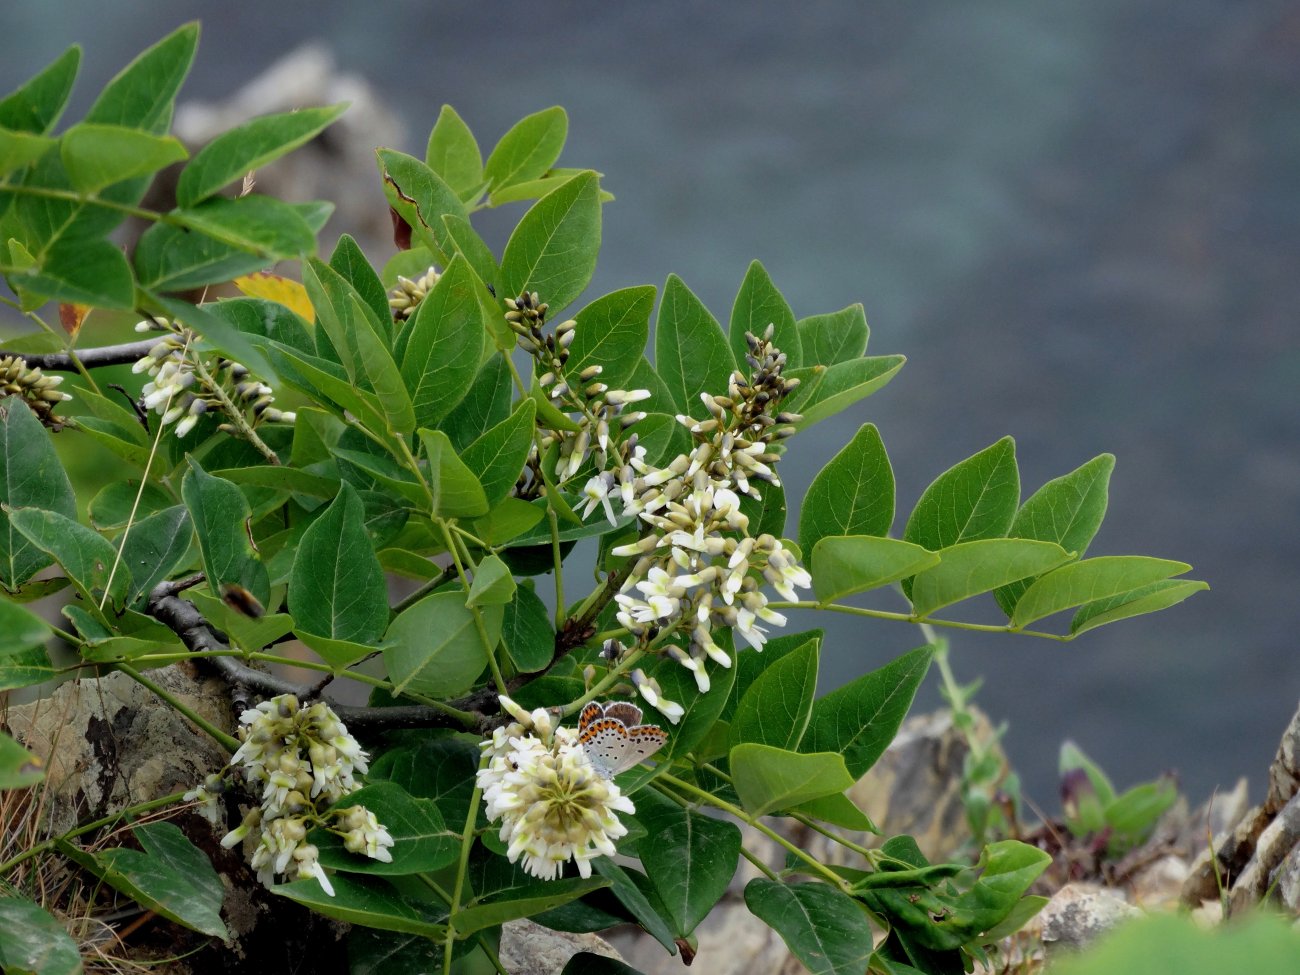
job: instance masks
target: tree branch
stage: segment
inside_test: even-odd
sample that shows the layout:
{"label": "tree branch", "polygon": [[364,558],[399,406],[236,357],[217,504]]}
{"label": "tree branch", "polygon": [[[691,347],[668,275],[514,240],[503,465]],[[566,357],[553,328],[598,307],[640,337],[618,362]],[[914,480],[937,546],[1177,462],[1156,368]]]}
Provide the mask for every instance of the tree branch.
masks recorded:
{"label": "tree branch", "polygon": [[[86,349],[74,352],[76,359],[87,368],[133,363],[147,354],[159,342],[158,337],[127,343]],[[48,371],[78,371],[70,354],[66,352],[38,353],[6,352],[24,360],[31,367],[38,367]]]}
{"label": "tree branch", "polygon": [[[218,638],[207,621],[193,604],[179,597],[177,593],[196,584],[203,578],[192,576],[185,579],[161,583],[152,590],[147,605],[147,613],[172,630],[190,651],[223,653],[230,648]],[[466,730],[453,716],[432,707],[418,706],[402,706],[387,708],[358,707],[327,702],[346,725],[372,729],[438,727]],[[250,667],[229,656],[204,657],[232,687],[270,696],[292,694],[305,702],[321,697],[322,683],[300,684]],[[497,711],[495,694],[489,707],[477,711],[485,725]]]}

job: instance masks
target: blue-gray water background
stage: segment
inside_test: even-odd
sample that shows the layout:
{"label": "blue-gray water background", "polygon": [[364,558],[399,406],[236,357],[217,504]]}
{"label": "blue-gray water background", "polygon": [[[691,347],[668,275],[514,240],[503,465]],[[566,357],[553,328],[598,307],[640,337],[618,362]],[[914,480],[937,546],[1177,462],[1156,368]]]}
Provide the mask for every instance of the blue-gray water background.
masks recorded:
{"label": "blue-gray water background", "polygon": [[[487,147],[521,115],[559,102],[572,118],[563,163],[600,168],[618,201],[606,209],[602,258],[588,297],[679,273],[724,322],[748,261],[761,259],[800,317],[862,301],[872,328],[871,352],[907,354],[909,364],[887,389],[799,440],[783,472],[794,496],[863,421],[879,425],[899,480],[899,522],[934,475],[1007,433],[1016,436],[1025,494],[1104,450],[1117,454],[1110,513],[1091,554],[1148,554],[1187,560],[1213,588],[1170,612],[1105,628],[1071,644],[952,632],[958,677],[986,677],[979,703],[1010,726],[1005,745],[1037,800],[1052,809],[1057,744],[1072,736],[1123,784],[1175,768],[1194,797],[1249,774],[1256,797],[1278,737],[1300,694],[1300,572],[1295,552],[1300,516],[1300,362],[1300,8],[1291,2],[1183,0],[1059,2],[691,3],[353,2],[35,1],[5,3],[0,89],[9,90],[76,40],[86,47],[77,106],[141,49],[189,18],[204,20],[199,56],[182,98],[220,99],[304,40],[327,41],[344,69],[369,77],[409,125],[408,151],[420,152],[441,103],[452,102]],[[828,626],[822,679],[840,683],[923,641],[913,626],[831,617]],[[996,612],[970,604],[961,615],[995,623]],[[920,704],[938,703],[932,676]]]}

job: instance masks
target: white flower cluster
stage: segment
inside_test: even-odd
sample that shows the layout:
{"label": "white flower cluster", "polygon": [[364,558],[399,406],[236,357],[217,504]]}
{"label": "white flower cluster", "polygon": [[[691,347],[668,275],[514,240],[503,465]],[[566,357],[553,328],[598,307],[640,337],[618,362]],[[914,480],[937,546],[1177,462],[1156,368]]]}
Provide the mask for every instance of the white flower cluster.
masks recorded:
{"label": "white flower cluster", "polygon": [[[287,876],[292,866],[296,879],[315,877],[332,897],[333,889],[318,860],[319,850],[305,839],[312,826],[321,826],[342,837],[346,850],[390,863],[393,838],[370,811],[360,805],[325,809],[361,787],[354,775],[367,771],[367,755],[324,701],[302,708],[294,695],[280,695],[243,712],[239,734],[242,744],[231,760],[231,768],[240,768],[247,784],[261,791],[260,805],[249,812],[238,827],[223,838],[221,844],[229,849],[255,833],[257,842],[250,862],[262,882],[270,887],[277,874]],[[216,825],[221,814],[217,799],[225,787],[221,776],[209,776],[203,785],[186,794],[185,799],[202,801],[202,813]]]}
{"label": "white flower cluster", "polygon": [[[183,327],[163,318],[140,321],[135,327],[137,332],[164,331],[168,333],[132,366],[133,373],[147,372],[153,378],[142,387],[143,408],[159,413],[163,427],[174,423],[176,437],[185,437],[209,409],[228,410],[232,406],[251,411],[255,421],[293,423],[297,416],[293,412],[281,411],[271,406],[274,397],[272,388],[250,375],[247,368],[238,363],[215,356],[200,370],[201,359],[192,348],[198,337]],[[224,387],[220,394],[215,388],[215,382],[222,382]],[[222,425],[229,432],[235,432],[234,427]],[[203,378],[205,372],[212,382]]]}
{"label": "white flower cluster", "polygon": [[[701,394],[710,418],[676,417],[691,433],[696,446],[660,469],[645,463],[645,450],[629,437],[626,463],[616,471],[598,474],[587,483],[584,517],[602,503],[612,523],[611,496],[620,500],[624,516],[637,516],[646,532],[638,541],[611,549],[611,555],[637,558],[616,597],[618,621],[642,642],[666,628],[679,628],[689,634],[689,652],[670,644],[664,651],[693,672],[699,691],[706,692],[711,684],[703,663],[706,656],[729,668],[732,658],[710,635],[714,627],[730,627],[760,651],[767,636],[761,622],[782,626],[787,618],[771,609],[760,587],[765,581],[787,600],[798,600],[795,588],[811,588],[811,576],[772,534],[749,535],[749,519],[740,509],[740,494],[762,500],[756,482],[780,483],[773,466],[780,456],[772,446],[791,433],[798,415],[776,411],[780,401],[798,382],[781,377],[786,357],[771,345],[771,327],[761,340],[749,334],[751,377],[733,372],[726,397]],[[659,690],[642,680],[637,686],[653,707]]]}
{"label": "white flower cluster", "polygon": [[44,375],[40,367],[29,367],[21,356],[2,356],[0,360],[0,397],[15,395],[22,397],[40,420],[48,426],[57,427],[58,423],[52,412],[59,403],[72,399],[71,395],[56,388],[63,383],[65,377],[58,375]]}
{"label": "white flower cluster", "polygon": [[635,813],[635,807],[612,780],[602,776],[592,764],[573,730],[553,726],[549,712],[540,708],[530,713],[504,696],[500,703],[516,720],[495,730],[492,738],[480,744],[489,761],[477,774],[477,786],[482,790],[489,822],[501,821],[499,837],[507,846],[507,858],[513,863],[521,860],[525,872],[542,879],[558,878],[565,863],[572,859],[584,879],[592,874],[591,859],[616,853],[614,842],[628,832],[615,813]]}
{"label": "white flower cluster", "polygon": [[[534,292],[521,294],[517,299],[507,299],[506,323],[518,336],[519,345],[537,360],[543,370],[537,381],[539,387],[545,390],[549,401],[562,412],[576,414],[576,430],[551,428],[544,431],[539,444],[542,452],[558,443],[555,480],[561,484],[575,476],[590,457],[599,473],[625,462],[613,432],[614,426],[624,431],[646,416],[644,411],[623,412],[626,407],[649,398],[651,391],[644,389],[625,390],[612,388],[599,380],[604,367],[594,363],[570,377],[564,371],[576,333],[576,320],[562,321],[549,336],[542,332],[547,307]],[[539,457],[535,448],[529,463],[536,464]],[[606,503],[606,510],[613,521],[613,512]]]}
{"label": "white flower cluster", "polygon": [[405,321],[414,315],[416,308],[437,283],[441,276],[436,267],[431,265],[421,276],[413,280],[398,274],[396,286],[389,292],[389,305],[394,321]]}

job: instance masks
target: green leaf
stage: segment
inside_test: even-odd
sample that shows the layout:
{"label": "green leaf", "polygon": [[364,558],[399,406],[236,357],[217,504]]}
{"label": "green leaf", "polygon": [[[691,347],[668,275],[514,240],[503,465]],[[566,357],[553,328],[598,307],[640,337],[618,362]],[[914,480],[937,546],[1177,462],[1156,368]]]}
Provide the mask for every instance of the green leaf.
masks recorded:
{"label": "green leaf", "polygon": [[[62,514],[33,508],[8,510],[11,525],[39,549],[52,557],[88,601],[93,600],[95,590],[106,588],[116,555],[114,547],[101,535]],[[110,597],[115,606],[122,606],[130,581],[130,571],[119,565],[113,579]]]}
{"label": "green leaf", "polygon": [[80,975],[84,971],[77,945],[60,922],[34,902],[13,896],[2,896],[0,900],[0,968],[7,972],[43,975]]}
{"label": "green leaf", "polygon": [[1163,814],[1177,801],[1178,791],[1175,782],[1168,776],[1155,781],[1141,784],[1126,791],[1107,806],[1105,812],[1105,821],[1113,831],[1108,843],[1108,852],[1118,856],[1147,839]]}
{"label": "green leaf", "polygon": [[457,825],[465,823],[474,787],[474,779],[480,756],[477,739],[471,741],[465,736],[449,736],[441,738],[423,738],[414,744],[401,746],[384,752],[372,763],[368,778],[372,783],[380,780],[393,781],[413,797],[434,801],[447,821]]}
{"label": "green leaf", "polygon": [[133,307],[134,284],[129,263],[119,248],[105,240],[61,239],[46,250],[39,267],[15,280],[24,288],[40,294],[49,300],[90,305],[101,309],[128,310]]}
{"label": "green leaf", "polygon": [[269,466],[232,468],[211,472],[215,475],[238,484],[274,489],[287,490],[310,497],[328,499],[334,498],[338,491],[340,480],[291,467]]}
{"label": "green leaf", "polygon": [[266,262],[277,259],[298,257],[311,252],[315,246],[315,233],[296,208],[271,197],[252,194],[233,199],[215,196],[190,208],[172,210],[171,217],[189,229],[211,237],[230,246],[255,254]]}
{"label": "green leaf", "polygon": [[594,271],[601,238],[601,207],[596,173],[586,173],[563,184],[544,197],[528,210],[509,238],[501,263],[502,297],[515,297],[525,292],[538,292],[541,301],[547,303],[552,319],[584,290]]}
{"label": "green leaf", "polygon": [[433,428],[448,415],[469,393],[482,361],[485,336],[484,318],[477,292],[482,286],[466,260],[458,255],[451,262],[433,288],[420,303],[406,328],[408,334],[400,365],[401,376],[410,394],[418,425]]}
{"label": "green leaf", "polygon": [[294,635],[334,669],[340,670],[374,653],[378,648],[372,645],[318,635],[302,629],[294,629]]}
{"label": "green leaf", "polygon": [[301,880],[272,887],[270,892],[287,898],[329,918],[380,930],[419,935],[430,939],[443,939],[446,934],[445,914],[434,914],[427,906],[409,901],[396,892],[388,883],[378,878],[337,874],[331,878],[334,894],[327,894],[316,879]]}
{"label": "green leaf", "polygon": [[762,744],[744,743],[731,748],[729,761],[733,783],[742,805],[747,811],[757,816],[792,808],[823,796],[844,792],[854,781],[845,764],[845,755],[833,752],[795,752]]}
{"label": "green leaf", "polygon": [[131,582],[127,601],[129,605],[137,606],[145,600],[156,585],[168,577],[180,564],[190,550],[194,534],[189,512],[184,505],[175,505],[144,518],[132,527],[121,550],[122,566],[129,571]]}
{"label": "green leaf", "polygon": [[865,353],[870,333],[862,304],[856,303],[837,312],[803,318],[796,323],[804,364],[809,367],[819,365],[828,366],[862,357]]}
{"label": "green leaf", "polygon": [[383,651],[389,676],[395,683],[395,694],[408,690],[434,697],[447,698],[468,690],[487,665],[487,655],[499,639],[503,614],[499,611],[482,613],[488,632],[489,646],[485,646],[477,628],[473,613],[465,606],[465,594],[456,590],[431,594],[406,609],[393,620],[388,629],[386,639],[391,645]]}
{"label": "green leaf", "polygon": [[426,164],[446,182],[464,202],[469,203],[481,190],[484,177],[481,151],[470,129],[450,105],[443,104],[429,138],[426,153]]}
{"label": "green leaf", "polygon": [[[11,737],[0,731],[0,790],[25,788],[41,781],[45,775],[43,761],[37,756],[29,752]],[[0,940],[0,958],[3,958],[2,943]]]}
{"label": "green leaf", "polygon": [[905,358],[899,354],[855,359],[835,364],[827,368],[819,366],[786,372],[787,379],[798,379],[801,385],[782,404],[784,409],[802,415],[796,426],[800,431],[841,411],[872,394],[890,382],[906,362]]}
{"label": "green leaf", "polygon": [[[511,185],[491,192],[488,204],[494,208],[508,203],[541,198],[565,183],[588,170],[572,168],[556,167],[549,170],[540,177]],[[613,195],[601,188],[599,197],[602,203],[609,202],[614,199]],[[603,173],[596,173],[598,177],[603,178]]]}
{"label": "green leaf", "polygon": [[893,739],[931,662],[934,649],[928,645],[910,651],[883,667],[860,677],[820,698],[814,705],[812,718],[801,745],[805,751],[831,751],[841,753],[854,781],[868,771]]}
{"label": "green leaf", "polygon": [[[1009,537],[1034,539],[1055,542],[1081,559],[1104,518],[1108,500],[1108,484],[1115,460],[1113,455],[1102,454],[1066,475],[1048,482],[1026,500],[1017,513],[1008,533]],[[994,595],[1006,615],[1011,615],[1019,598],[1035,579],[1027,578],[999,588]]]}
{"label": "green leaf", "polygon": [[299,628],[330,638],[360,643],[375,642],[386,629],[389,618],[387,591],[382,571],[365,527],[362,502],[351,485],[344,483],[330,507],[305,530],[295,557],[287,595],[289,610]]}
{"label": "green leaf", "polygon": [[655,330],[655,368],[672,398],[673,411],[701,419],[709,415],[700,400],[700,394],[722,395],[726,392],[731,374],[736,368],[736,360],[718,322],[679,277],[670,274],[665,282]]}
{"label": "green leaf", "polygon": [[460,938],[484,929],[497,926],[511,920],[528,917],[570,902],[592,892],[610,886],[609,881],[604,878],[562,878],[529,885],[526,893],[512,892],[513,896],[473,904],[458,911],[451,920]]}
{"label": "green leaf", "polygon": [[240,362],[256,375],[270,377],[278,375],[261,352],[238,327],[234,326],[222,315],[194,305],[179,299],[150,295],[148,297],[170,317],[197,331],[205,340],[234,360]]}
{"label": "green leaf", "polygon": [[239,488],[230,482],[210,475],[191,457],[182,484],[182,497],[189,511],[199,543],[209,591],[219,595],[223,586],[232,583],[246,589],[263,605],[268,604],[270,592],[268,570],[253,550],[248,531],[251,514],[247,499]]}
{"label": "green leaf", "polygon": [[324,829],[313,830],[308,840],[319,848],[321,865],[335,870],[379,876],[395,876],[439,870],[457,860],[460,846],[459,834],[448,828],[436,804],[430,799],[413,797],[401,786],[390,781],[377,781],[339,799],[332,808],[342,810],[361,804],[372,813],[395,841],[391,849],[392,863],[348,852],[339,836]]}
{"label": "green leaf", "polygon": [[446,417],[441,424],[441,429],[446,432],[457,450],[462,452],[471,443],[510,415],[513,392],[513,382],[505,357],[499,353],[491,356],[479,369],[465,397]]}
{"label": "green leaf", "polygon": [[515,590],[511,603],[506,607],[502,633],[502,641],[516,669],[522,673],[535,673],[544,669],[551,661],[555,652],[555,634],[545,605],[532,589],[520,587]]}
{"label": "green leaf", "polygon": [[1209,585],[1203,581],[1191,580],[1163,580],[1103,599],[1087,603],[1078,610],[1071,624],[1070,633],[1074,636],[1108,623],[1166,609],[1181,602],[1196,592],[1209,589]]}
{"label": "green leaf", "polygon": [[7,600],[0,600],[0,658],[17,655],[32,648],[43,646],[51,634],[49,624],[39,617],[18,605]]}
{"label": "green leaf", "polygon": [[55,679],[57,672],[50,662],[44,646],[35,646],[20,653],[0,657],[0,690],[12,690],[16,688],[29,688],[33,684],[41,684],[45,681]]}
{"label": "green leaf", "polygon": [[443,970],[444,956],[444,944],[423,936],[410,934],[402,935],[358,926],[352,928],[348,935],[346,944],[348,975],[425,975]]}
{"label": "green leaf", "polygon": [[65,841],[59,843],[60,851],[113,887],[147,908],[187,928],[224,939],[230,937],[219,915],[224,892],[221,881],[205,854],[192,844],[174,824],[165,821],[135,826],[133,831],[144,851],[120,847],[89,853]]}
{"label": "green leaf", "polygon": [[38,646],[13,654],[0,656],[0,692],[33,685],[52,680],[58,675],[50,661],[44,646]]}
{"label": "green leaf", "polygon": [[[50,434],[20,397],[8,397],[0,401],[0,504],[9,508],[30,507],[49,510],[74,519],[78,513],[71,484],[55,451]],[[53,560],[13,527],[9,516],[0,508],[0,584],[11,591]]]}
{"label": "green leaf", "polygon": [[380,338],[388,344],[391,337],[391,309],[388,303],[388,295],[378,274],[366,258],[356,241],[349,234],[342,234],[339,239],[330,258],[329,266],[341,276],[353,289],[372,315],[371,322]]}
{"label": "green leaf", "polygon": [[659,821],[640,843],[641,860],[660,900],[667,909],[678,937],[687,937],[709,913],[726,892],[737,866],[741,845],[741,831],[732,823],[715,819],[675,806],[671,819]]}
{"label": "green leaf", "polygon": [[[1020,485],[1013,438],[1005,437],[989,447],[960,462],[941,475],[926,488],[909,517],[903,538],[935,552],[962,542],[1005,536],[1014,518],[1019,501]],[[903,580],[904,594],[911,598],[911,580]]]}
{"label": "green leaf", "polygon": [[[743,363],[749,350],[745,333],[761,338],[769,324],[775,325],[772,343],[787,355],[788,369],[798,369],[803,363],[800,336],[793,313],[784,298],[776,288],[762,264],[756,260],[749,265],[732,308],[729,330],[729,344],[736,362]],[[725,387],[716,391],[724,393]]]}
{"label": "green leaf", "polygon": [[461,452],[461,459],[481,484],[488,506],[492,507],[508,496],[522,471],[534,441],[536,401],[528,398],[521,400],[512,414],[478,438]]}
{"label": "green leaf", "polygon": [[38,160],[56,144],[56,140],[31,133],[0,128],[0,176],[4,176],[15,170],[26,166]]}
{"label": "green leaf", "polygon": [[0,101],[0,126],[15,131],[45,135],[52,130],[67,103],[80,64],[81,48],[74,44],[40,72]]}
{"label": "green leaf", "polygon": [[74,188],[84,194],[92,194],[112,184],[136,177],[149,175],[189,155],[179,140],[170,136],[156,136],[130,127],[81,123],[65,131],[60,142],[62,160]]}
{"label": "green leaf", "polygon": [[649,317],[654,306],[655,290],[654,286],[640,286],[620,290],[596,299],[576,315],[576,326],[566,365],[567,375],[576,376],[590,366],[600,366],[602,371],[597,379],[612,389],[625,389],[646,344],[649,334]]}
{"label": "green leaf", "polygon": [[472,518],[487,514],[489,507],[484,490],[471,470],[457,455],[445,432],[422,429],[418,432],[430,467],[430,485],[433,495],[433,507],[438,516],[450,518]]}
{"label": "green leaf", "polygon": [[1009,436],[947,470],[926,488],[909,518],[904,534],[905,538],[934,552],[965,541],[1005,536],[1014,518],[1019,498],[1019,478],[1015,460],[1015,444]]}
{"label": "green leaf", "polygon": [[[555,106],[525,117],[505,133],[491,152],[483,168],[482,175],[494,190],[542,176],[557,160],[567,137],[568,119],[563,107]],[[511,294],[521,293],[524,288],[514,289]]]}
{"label": "green leaf", "polygon": [[824,634],[819,628],[806,631],[783,635],[770,640],[764,646],[761,652],[747,647],[736,654],[734,662],[734,680],[726,703],[718,714],[720,718],[728,722],[733,718],[741,698],[765,670],[786,656],[810,642],[820,645]]}
{"label": "green leaf", "polygon": [[917,573],[938,564],[939,556],[917,545],[891,538],[860,535],[828,535],[817,542],[812,549],[812,571],[814,592],[819,602],[825,604],[854,593],[867,591]]}
{"label": "green leaf", "polygon": [[454,251],[442,217],[447,214],[465,219],[467,215],[464,205],[455,190],[430,168],[414,157],[389,149],[376,149],[384,191],[390,205],[410,226],[416,238],[444,264]]}
{"label": "green leaf", "polygon": [[863,890],[859,896],[874,910],[889,917],[900,934],[924,948],[933,951],[953,951],[963,946],[988,943],[986,933],[994,929],[1015,910],[1026,890],[1051,862],[1050,854],[1023,843],[1009,839],[987,845],[975,869],[981,871],[978,880],[968,889],[917,886],[896,888],[879,886]]}
{"label": "green leaf", "polygon": [[[129,479],[106,484],[89,503],[87,514],[92,524],[99,529],[121,528],[131,520],[133,511],[135,519],[140,519],[171,506],[173,502],[171,496],[160,487],[151,482],[146,482],[142,493],[139,479]],[[139,503],[137,508],[136,501],[139,494]]]}
{"label": "green leaf", "polygon": [[813,480],[801,505],[799,527],[799,546],[802,552],[812,552],[815,545],[824,537],[855,535],[885,536],[893,522],[895,489],[893,472],[878,431],[873,424],[864,424],[845,447],[837,453]]}
{"label": "green leaf", "polygon": [[[450,242],[456,254],[463,256],[483,284],[496,288],[499,275],[499,267],[494,255],[488,246],[474,229],[468,220],[451,214],[445,214],[442,219]],[[492,299],[488,324],[498,348],[509,350],[515,346],[516,338],[502,317],[494,328],[494,323],[498,318],[499,307],[489,292],[486,297]],[[480,292],[480,302],[484,293]]]}
{"label": "green leaf", "polygon": [[1141,556],[1106,556],[1071,563],[1042,576],[1023,593],[1011,618],[1011,626],[1019,628],[1063,609],[1103,600],[1189,571],[1191,567],[1185,563]]}
{"label": "green leaf", "polygon": [[868,816],[844,793],[820,797],[800,805],[791,811],[799,813],[827,823],[847,829],[864,832],[879,833],[878,829]]}
{"label": "green leaf", "polygon": [[1052,542],[1007,538],[994,538],[962,543],[940,550],[940,563],[921,572],[912,579],[913,613],[925,617],[943,607],[1016,580],[1048,571],[1072,559],[1074,555]]}
{"label": "green leaf", "polygon": [[374,391],[383,412],[389,433],[405,437],[415,430],[417,420],[415,412],[401,375],[384,341],[368,321],[363,299],[355,293],[350,296],[356,324],[355,339],[359,355],[358,368]]}
{"label": "green leaf", "polygon": [[183,26],[139,55],[105,87],[86,115],[85,122],[128,126],[155,133],[165,132],[170,125],[176,95],[190,68],[198,41],[199,25],[194,22]]}
{"label": "green leaf", "polygon": [[622,868],[611,857],[601,857],[593,861],[595,871],[610,881],[612,893],[633,916],[639,925],[658,941],[671,954],[678,954],[673,932],[633,877],[639,877],[648,884],[644,875],[630,868]]}
{"label": "green leaf", "polygon": [[825,884],[819,883],[786,884],[756,877],[745,886],[745,903],[751,912],[777,931],[791,951],[813,975],[860,975],[865,972],[873,951],[873,932],[866,913],[856,901]]}
{"label": "green leaf", "polygon": [[475,570],[472,584],[466,600],[466,606],[504,605],[512,602],[516,589],[516,584],[508,566],[496,554],[489,554],[479,564]]}
{"label": "green leaf", "polygon": [[274,345],[270,350],[276,373],[286,382],[318,400],[323,398],[337,405],[336,410],[349,412],[374,433],[383,436],[388,424],[381,405],[374,394],[356,387],[350,379],[343,375],[344,370],[327,360],[295,352],[282,345]]}
{"label": "green leaf", "polygon": [[[644,354],[638,360],[628,384],[632,389],[648,389],[652,396],[638,405],[646,412],[658,412],[672,417],[678,410],[668,387]],[[721,335],[720,326],[717,333]],[[725,347],[725,336],[722,345]],[[728,348],[727,355],[731,355]]]}
{"label": "green leaf", "polygon": [[347,106],[342,103],[326,107],[301,109],[290,113],[264,116],[249,121],[224,132],[207,144],[182,171],[176,185],[176,200],[180,207],[191,207],[216,193],[232,182],[308,142],[340,116]]}
{"label": "green leaf", "polygon": [[[229,281],[236,277],[263,269],[269,261],[266,257],[226,241],[170,224],[158,223],[144,232],[136,246],[133,258],[135,270],[141,287],[154,292],[181,291]],[[237,360],[249,365],[244,357]]]}
{"label": "green leaf", "polygon": [[791,750],[798,748],[811,716],[818,671],[818,641],[813,640],[789,653],[767,668],[741,697],[731,721],[729,743],[733,747],[747,741]]}

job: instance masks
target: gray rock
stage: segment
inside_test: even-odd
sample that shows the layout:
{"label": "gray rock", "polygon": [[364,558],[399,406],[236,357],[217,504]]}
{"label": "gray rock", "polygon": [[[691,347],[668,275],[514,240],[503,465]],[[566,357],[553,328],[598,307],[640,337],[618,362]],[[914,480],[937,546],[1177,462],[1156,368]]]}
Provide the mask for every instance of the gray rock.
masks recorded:
{"label": "gray rock", "polygon": [[503,967],[513,975],[559,975],[572,956],[580,952],[588,952],[621,961],[622,957],[610,944],[593,934],[578,934],[554,931],[527,920],[515,920],[504,924],[499,950],[499,954]]}
{"label": "gray rock", "polygon": [[1098,886],[1079,883],[1068,884],[1055,894],[1039,915],[1042,939],[1049,958],[1059,955],[1062,948],[1069,950],[1081,949],[1122,922],[1143,913],[1113,893]]}
{"label": "gray rock", "polygon": [[1262,899],[1272,885],[1275,872],[1300,843],[1300,793],[1291,798],[1259,835],[1251,859],[1233,883],[1229,903],[1229,913],[1238,913]]}
{"label": "gray rock", "polygon": [[1300,709],[1298,709],[1282,736],[1275,758],[1269,770],[1269,791],[1264,806],[1271,811],[1279,810],[1300,791]]}
{"label": "gray rock", "polygon": [[[151,692],[119,672],[94,680],[73,680],[60,685],[45,699],[8,707],[5,723],[12,734],[47,763],[46,826],[53,833],[65,832],[79,822],[99,818],[130,804],[188,789],[225,765],[229,756],[178,712],[160,702]],[[174,665],[150,672],[148,676],[216,726],[227,729],[235,725],[225,685],[217,680],[197,680],[186,665]]]}

